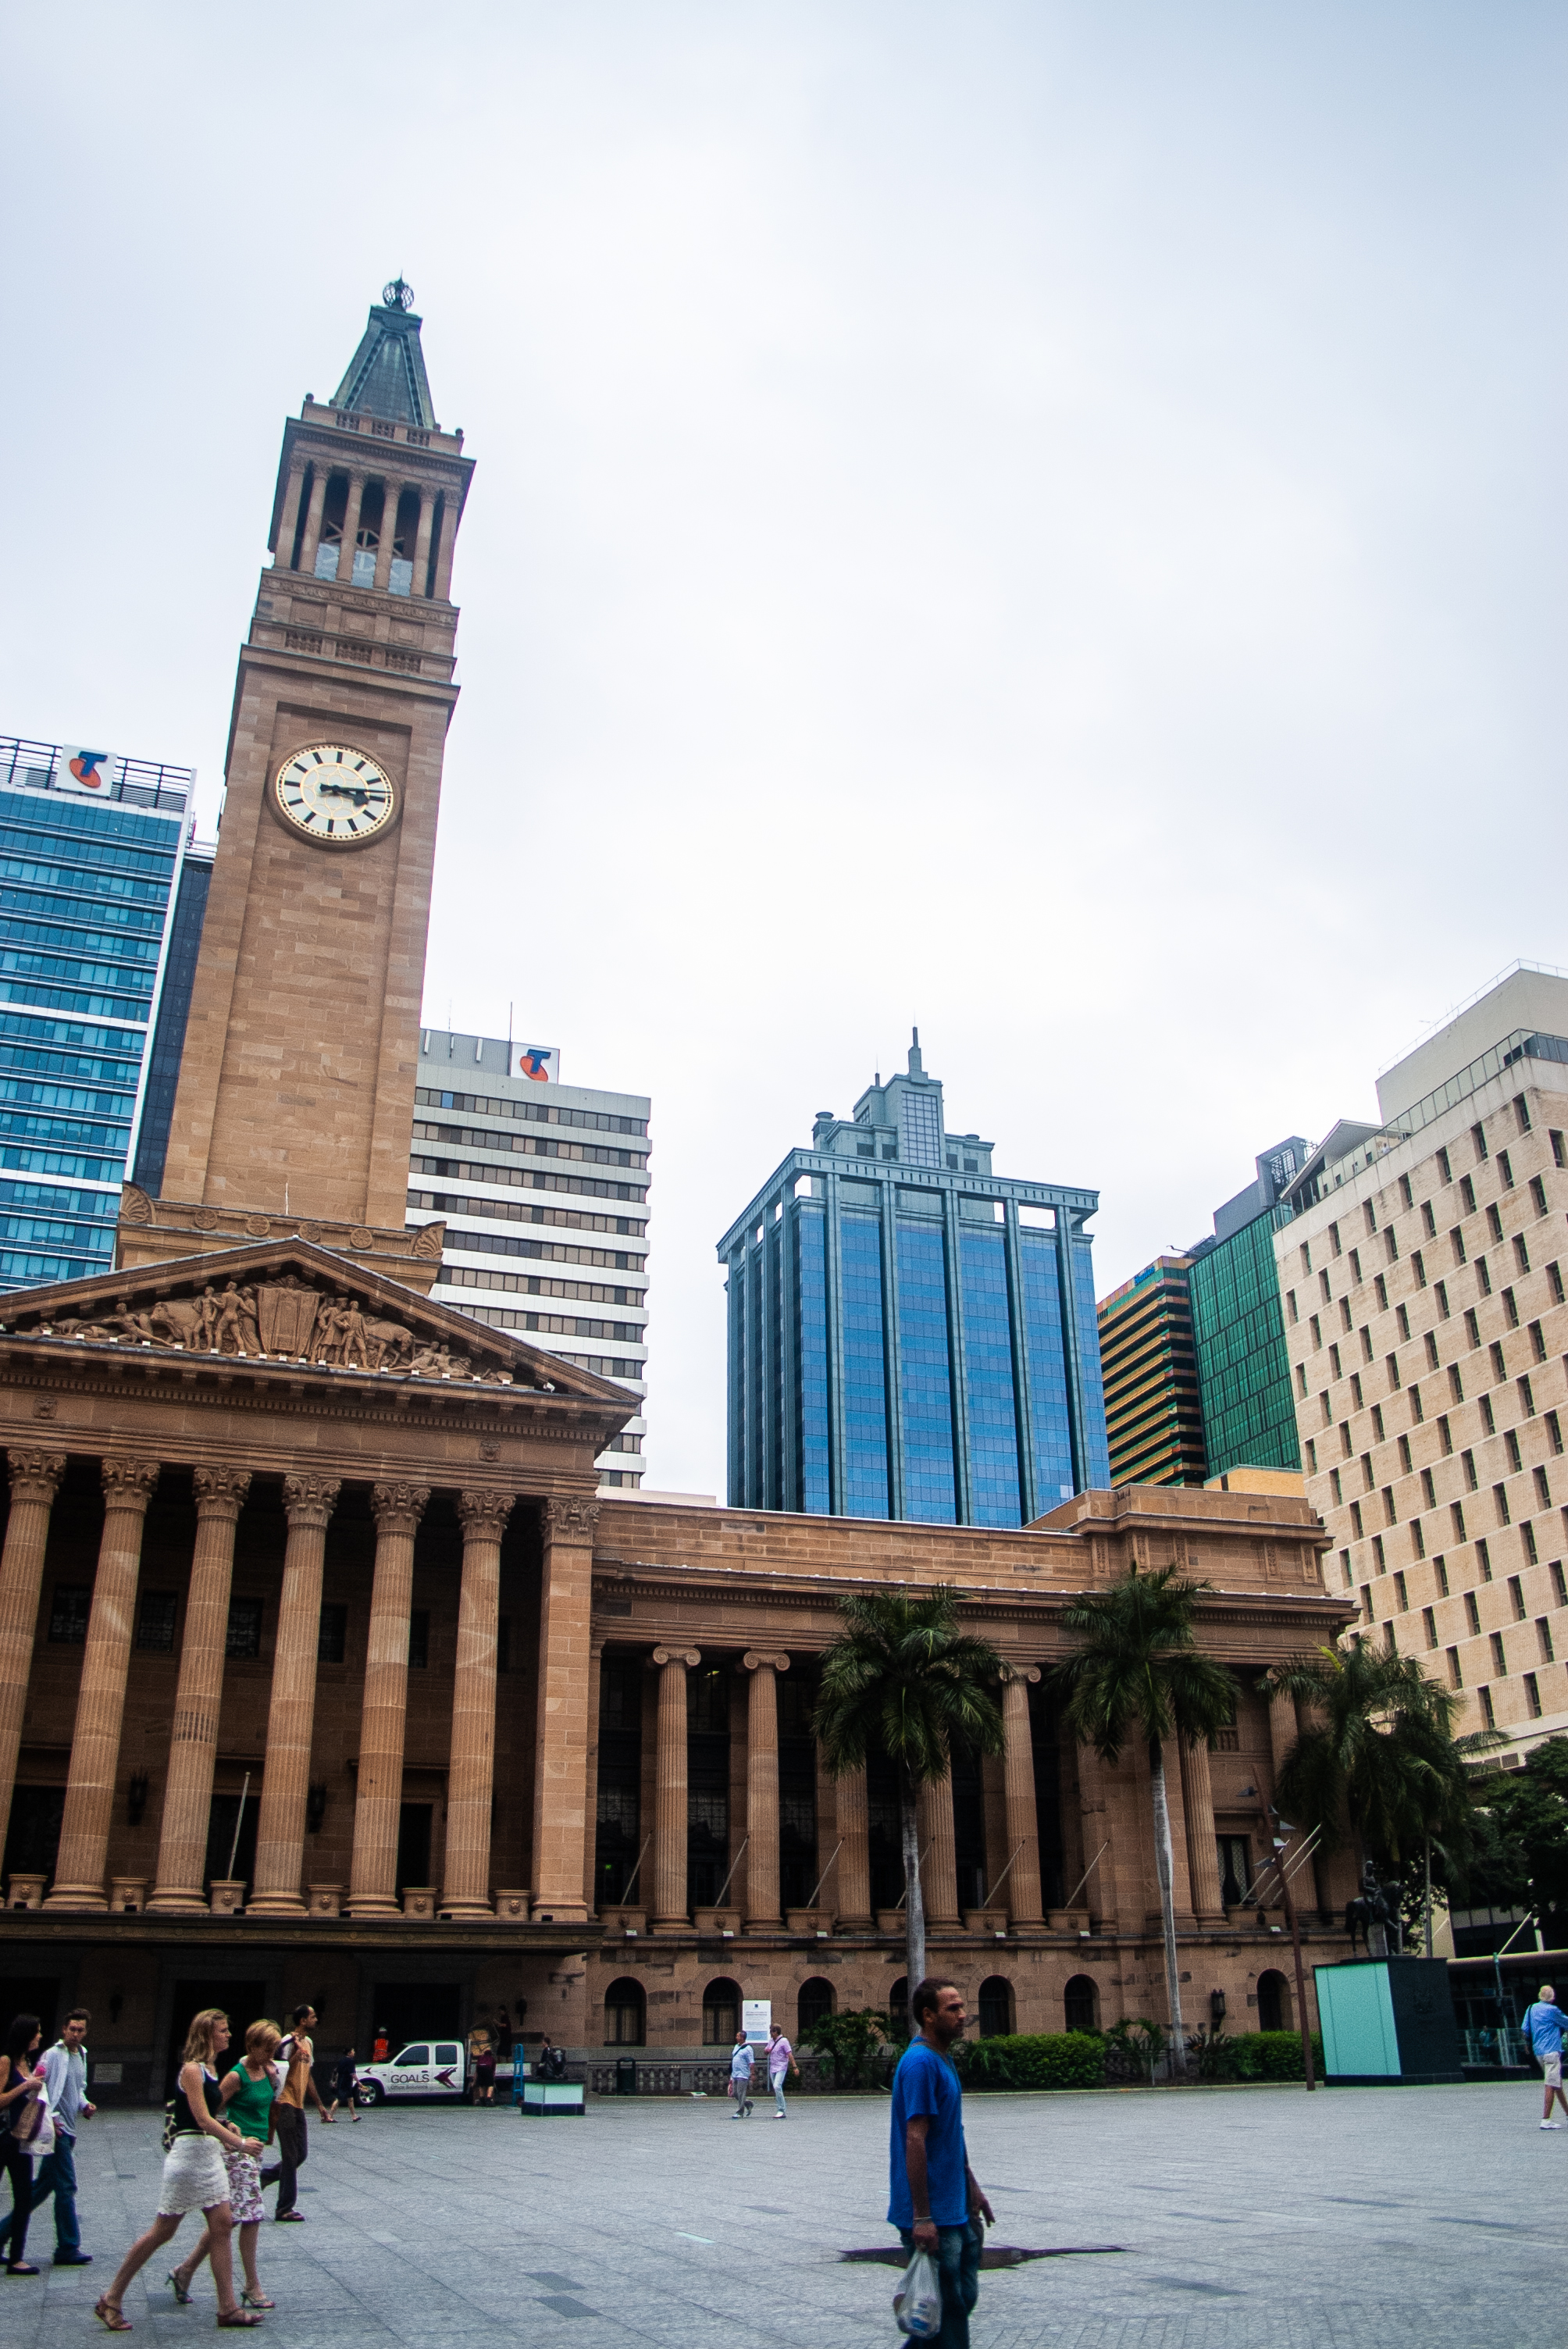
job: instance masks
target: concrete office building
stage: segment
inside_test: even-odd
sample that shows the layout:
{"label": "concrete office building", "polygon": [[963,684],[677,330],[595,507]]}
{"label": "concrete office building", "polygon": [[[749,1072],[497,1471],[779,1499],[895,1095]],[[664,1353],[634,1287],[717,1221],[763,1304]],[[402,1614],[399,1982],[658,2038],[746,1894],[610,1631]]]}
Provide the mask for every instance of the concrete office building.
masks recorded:
{"label": "concrete office building", "polygon": [[648,1098],[562,1084],[559,1052],[537,1050],[511,1040],[426,1029],[421,1034],[407,1202],[410,1226],[445,1222],[445,1256],[433,1295],[492,1327],[525,1333],[542,1351],[631,1388],[639,1399],[638,1414],[612,1438],[599,1464],[603,1490],[641,1486],[646,1386]]}
{"label": "concrete office building", "polygon": [[728,1492],[734,1506],[1014,1527],[1109,1479],[1088,1220],[1098,1210],[1099,1193],[994,1175],[991,1143],[946,1130],[941,1082],[924,1072],[916,1032],[906,1072],[865,1090],[848,1122],[820,1112],[810,1149],[791,1152],[718,1245],[728,1291]]}
{"label": "concrete office building", "polygon": [[84,1275],[111,1265],[120,1187],[145,1129],[151,1092],[149,1040],[166,1015],[184,1022],[169,984],[179,906],[200,893],[181,876],[211,858],[187,846],[194,771],[88,749],[5,737],[0,741],[0,1289]]}
{"label": "concrete office building", "polygon": [[1568,975],[1520,963],[1377,1081],[1380,1124],[1338,1126],[1285,1194],[1295,1218],[1274,1236],[1307,1490],[1330,1535],[1329,1585],[1356,1596],[1364,1624],[1389,1645],[1417,1656],[1463,1697],[1462,1729],[1498,1728],[1516,1754],[1568,1726],[1568,1459],[1564,1458],[1568,1162]]}
{"label": "concrete office building", "polygon": [[1202,1485],[1207,1470],[1188,1276],[1191,1259],[1185,1256],[1162,1256],[1099,1302],[1098,1313],[1111,1484],[1137,1483]]}

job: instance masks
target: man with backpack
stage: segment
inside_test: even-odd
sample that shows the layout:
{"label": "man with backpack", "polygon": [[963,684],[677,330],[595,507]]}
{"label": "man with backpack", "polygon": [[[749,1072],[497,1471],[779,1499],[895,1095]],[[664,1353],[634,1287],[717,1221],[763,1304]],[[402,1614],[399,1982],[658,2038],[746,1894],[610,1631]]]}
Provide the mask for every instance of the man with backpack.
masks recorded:
{"label": "man with backpack", "polygon": [[1538,2000],[1528,2006],[1520,2027],[1542,2067],[1544,2081],[1544,2105],[1542,2129],[1559,2129],[1563,2124],[1553,2117],[1553,2101],[1562,2103],[1564,2112],[1568,2114],[1568,2098],[1563,2088],[1562,2067],[1564,2013],[1556,2002],[1553,1985],[1542,1985]]}

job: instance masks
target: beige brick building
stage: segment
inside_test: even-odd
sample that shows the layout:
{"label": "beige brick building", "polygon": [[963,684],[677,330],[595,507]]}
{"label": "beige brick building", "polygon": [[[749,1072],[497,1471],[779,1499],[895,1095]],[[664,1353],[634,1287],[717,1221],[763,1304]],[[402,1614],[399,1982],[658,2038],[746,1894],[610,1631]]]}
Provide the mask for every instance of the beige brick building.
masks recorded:
{"label": "beige brick building", "polygon": [[1563,1456],[1568,1408],[1568,977],[1521,965],[1378,1081],[1381,1128],[1337,1127],[1289,1195],[1297,1216],[1274,1238],[1308,1495],[1329,1531],[1328,1586],[1355,1599],[1364,1625],[1463,1693],[1462,1729],[1498,1728],[1516,1755],[1568,1725],[1568,1457]]}

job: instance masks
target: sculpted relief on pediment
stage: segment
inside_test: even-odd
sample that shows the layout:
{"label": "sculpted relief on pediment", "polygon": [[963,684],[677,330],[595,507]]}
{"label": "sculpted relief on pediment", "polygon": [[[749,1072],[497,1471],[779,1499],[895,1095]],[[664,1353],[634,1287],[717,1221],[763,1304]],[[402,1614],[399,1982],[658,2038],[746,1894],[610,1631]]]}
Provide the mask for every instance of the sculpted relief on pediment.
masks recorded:
{"label": "sculpted relief on pediment", "polygon": [[17,1322],[19,1332],[94,1344],[145,1347],[195,1355],[282,1360],[324,1369],[350,1369],[422,1378],[527,1383],[526,1373],[481,1361],[401,1319],[378,1317],[375,1306],[354,1295],[320,1288],[291,1274],[279,1278],[191,1284],[187,1292],[140,1299],[86,1299],[81,1309],[30,1313]]}

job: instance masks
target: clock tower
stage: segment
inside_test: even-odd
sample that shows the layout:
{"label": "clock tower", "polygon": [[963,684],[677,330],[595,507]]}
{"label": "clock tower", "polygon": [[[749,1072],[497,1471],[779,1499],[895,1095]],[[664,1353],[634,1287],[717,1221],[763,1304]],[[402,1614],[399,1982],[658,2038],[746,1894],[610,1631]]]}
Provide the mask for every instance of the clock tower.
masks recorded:
{"label": "clock tower", "polygon": [[399,279],[387,287],[332,400],[309,398],[285,427],[264,573],[237,671],[218,852],[201,943],[160,1200],[128,1187],[121,1208],[119,1263],[128,1266],[235,1244],[259,1228],[302,1230],[424,1288],[435,1267],[411,1258],[405,1206],[430,890],[446,734],[456,698],[451,560],[473,465],[435,417],[411,290]]}

